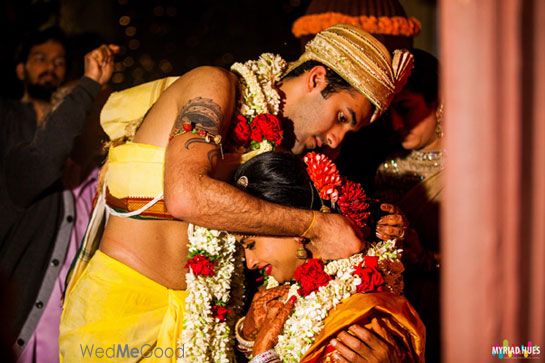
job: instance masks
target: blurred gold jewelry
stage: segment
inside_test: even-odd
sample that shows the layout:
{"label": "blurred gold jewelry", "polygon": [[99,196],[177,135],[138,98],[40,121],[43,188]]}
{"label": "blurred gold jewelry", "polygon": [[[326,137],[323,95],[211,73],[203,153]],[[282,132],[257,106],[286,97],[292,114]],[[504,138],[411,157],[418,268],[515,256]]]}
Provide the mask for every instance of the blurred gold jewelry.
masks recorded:
{"label": "blurred gold jewelry", "polygon": [[444,134],[442,126],[442,122],[444,110],[443,104],[440,104],[437,109],[435,114],[436,116],[436,123],[435,132],[438,138],[442,138]]}
{"label": "blurred gold jewelry", "polygon": [[306,260],[308,258],[308,254],[306,249],[302,246],[297,249],[297,259]]}
{"label": "blurred gold jewelry", "polygon": [[305,235],[310,231],[313,226],[315,222],[316,216],[316,211],[313,210],[312,213],[312,217],[311,221],[308,226],[305,230],[301,235],[301,237],[306,238],[308,238],[309,237]]}

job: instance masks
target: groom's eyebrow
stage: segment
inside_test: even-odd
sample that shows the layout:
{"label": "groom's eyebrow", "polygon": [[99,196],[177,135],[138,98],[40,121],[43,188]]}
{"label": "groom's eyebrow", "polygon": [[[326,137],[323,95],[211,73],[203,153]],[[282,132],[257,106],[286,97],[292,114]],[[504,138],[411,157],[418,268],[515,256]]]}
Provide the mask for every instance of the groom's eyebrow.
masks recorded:
{"label": "groom's eyebrow", "polygon": [[348,108],[349,111],[351,115],[351,125],[355,127],[357,124],[357,117],[355,112],[352,108]]}

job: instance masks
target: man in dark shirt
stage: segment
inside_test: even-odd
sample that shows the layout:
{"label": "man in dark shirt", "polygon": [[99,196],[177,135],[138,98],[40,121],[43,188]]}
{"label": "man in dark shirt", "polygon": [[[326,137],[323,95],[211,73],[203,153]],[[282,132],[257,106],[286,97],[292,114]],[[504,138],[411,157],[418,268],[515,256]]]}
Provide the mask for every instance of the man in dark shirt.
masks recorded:
{"label": "man in dark shirt", "polygon": [[75,217],[73,196],[62,183],[63,170],[72,150],[75,138],[82,132],[86,119],[101,86],[110,79],[113,69],[113,56],[118,50],[117,46],[102,46],[85,55],[84,77],[53,111],[51,97],[64,80],[66,69],[66,51],[62,34],[57,30],[52,29],[34,34],[20,49],[20,58],[16,68],[17,75],[25,83],[24,97],[19,101],[0,100],[0,275],[9,281],[15,292],[10,298],[15,310],[6,329],[13,340],[18,354],[22,350],[33,332],[48,301],[62,266]]}

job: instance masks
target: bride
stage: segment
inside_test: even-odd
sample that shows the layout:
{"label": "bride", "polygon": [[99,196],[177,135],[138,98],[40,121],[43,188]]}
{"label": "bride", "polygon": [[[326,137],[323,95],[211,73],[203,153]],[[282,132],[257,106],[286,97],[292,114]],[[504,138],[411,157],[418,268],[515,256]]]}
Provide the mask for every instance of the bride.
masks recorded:
{"label": "bride", "polygon": [[[239,350],[253,357],[252,362],[320,362],[343,361],[339,331],[348,329],[352,333],[360,325],[372,331],[390,345],[396,348],[402,362],[420,362],[424,360],[425,328],[417,313],[402,295],[403,285],[400,253],[393,240],[368,244],[364,251],[347,259],[324,261],[313,257],[305,247],[309,241],[301,237],[279,237],[243,235],[237,239],[244,245],[247,268],[262,270],[266,276],[265,288],[255,295],[248,314],[237,323],[236,332]],[[351,218],[364,234],[372,229],[368,228],[373,222],[372,204],[358,184],[341,179],[334,164],[322,154],[308,153],[303,162],[295,156],[285,153],[269,152],[255,157],[237,170],[235,180],[239,188],[267,201],[315,211],[334,210]],[[349,333],[341,339],[350,339]]]}

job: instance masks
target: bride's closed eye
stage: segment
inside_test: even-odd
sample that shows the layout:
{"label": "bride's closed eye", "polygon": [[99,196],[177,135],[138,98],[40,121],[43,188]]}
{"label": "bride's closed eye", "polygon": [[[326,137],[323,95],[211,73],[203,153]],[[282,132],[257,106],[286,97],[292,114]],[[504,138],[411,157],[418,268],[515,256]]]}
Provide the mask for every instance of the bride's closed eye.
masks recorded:
{"label": "bride's closed eye", "polygon": [[245,242],[243,245],[244,248],[249,250],[253,250],[255,246],[255,241],[251,241],[249,242]]}

